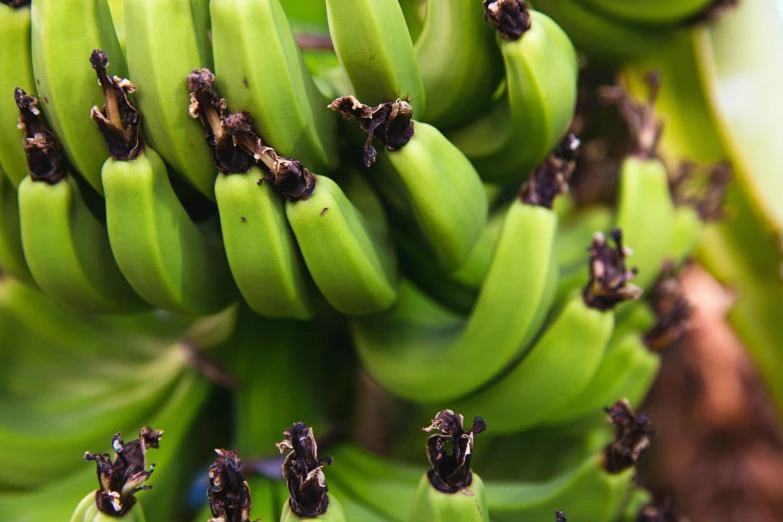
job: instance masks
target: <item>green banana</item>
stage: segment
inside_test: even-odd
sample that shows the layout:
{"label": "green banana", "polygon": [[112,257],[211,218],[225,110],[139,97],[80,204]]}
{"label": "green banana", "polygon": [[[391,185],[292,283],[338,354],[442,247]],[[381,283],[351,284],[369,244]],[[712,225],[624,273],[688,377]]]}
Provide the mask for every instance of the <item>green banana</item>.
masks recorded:
{"label": "green banana", "polygon": [[282,509],[281,522],[290,522],[317,518],[325,522],[345,522],[346,518],[340,503],[333,495],[329,494],[323,470],[324,465],[332,465],[332,457],[318,458],[317,446],[312,430],[303,423],[297,423],[285,431],[285,439],[277,445],[281,453],[290,450],[282,466],[283,477],[287,483],[289,498]]}
{"label": "green banana", "polygon": [[112,447],[116,453],[113,462],[109,454],[92,454],[88,452],[84,455],[85,461],[95,461],[97,465],[100,489],[88,495],[77,507],[70,522],[108,522],[118,518],[133,522],[145,522],[145,517],[134,496],[139,492],[151,488],[144,484],[152,474],[154,465],[147,466],[147,449],[158,448],[163,431],[144,427],[140,432],[138,439],[125,443],[119,432],[112,438]]}
{"label": "green banana", "polygon": [[103,185],[107,195],[106,204],[107,223],[112,250],[121,270],[133,288],[147,301],[159,308],[190,314],[214,313],[228,306],[235,297],[236,291],[220,240],[209,236],[193,222],[172,189],[165,163],[155,151],[141,142],[139,135],[140,113],[128,100],[126,91],[133,91],[128,81],[109,78],[106,73],[107,55],[96,49],[90,58],[104,92],[104,108],[92,107],[92,117],[106,139],[111,155],[102,168]]}
{"label": "green banana", "polygon": [[65,171],[62,165],[59,143],[53,134],[47,130],[40,118],[37,99],[17,88],[15,96],[25,137],[25,147],[30,175],[18,186],[19,217],[23,250],[27,264],[36,283],[49,297],[63,304],[97,312],[125,312],[141,310],[147,306],[127,283],[113,258],[105,225],[92,214],[83,195],[83,187],[78,186],[76,180]]}
{"label": "green banana", "polygon": [[426,12],[426,6],[427,0],[399,0],[399,4],[404,16],[408,29],[408,31],[414,44],[416,43],[423,29]]}
{"label": "green banana", "polygon": [[28,284],[35,284],[32,276],[25,260],[21,238],[20,219],[17,193],[12,181],[0,173],[0,269],[14,277]]}
{"label": "green banana", "polygon": [[396,0],[326,0],[328,18],[331,37],[338,57],[351,82],[356,97],[371,105],[392,102],[397,99],[408,99],[416,114],[424,113],[425,107],[425,92],[418,66],[415,52],[400,5]]}
{"label": "green banana", "polygon": [[486,114],[463,127],[447,133],[447,137],[469,158],[484,181],[512,184],[525,179],[529,171],[542,161],[566,134],[575,110],[578,67],[576,53],[566,33],[549,17],[538,12],[517,7],[515,13],[509,13],[519,0],[498,0],[485,3],[488,20],[499,28],[498,41],[505,65],[505,94]]}
{"label": "green banana", "polygon": [[325,101],[307,70],[295,38],[279,0],[212,0],[210,5],[216,74],[221,78],[221,91],[234,111],[249,111],[253,116],[254,130],[281,155],[296,158],[315,171],[326,172],[333,170],[338,164],[336,145],[336,118],[327,110]]}
{"label": "green banana", "polygon": [[415,44],[416,57],[427,101],[426,109],[420,119],[440,128],[451,127],[467,122],[477,116],[490,104],[493,94],[498,87],[503,76],[503,68],[500,53],[495,44],[493,30],[484,23],[483,8],[479,2],[471,0],[428,0],[421,34]]}
{"label": "green banana", "polygon": [[124,4],[128,68],[130,76],[138,89],[134,99],[143,116],[142,127],[146,141],[176,173],[188,180],[198,191],[210,199],[215,200],[214,187],[216,174],[210,149],[203,139],[203,130],[197,121],[192,120],[184,109],[189,97],[186,77],[194,68],[211,67],[212,57],[206,26],[203,21],[208,19],[209,3],[201,0],[126,0]]}
{"label": "green banana", "polygon": [[710,6],[713,0],[672,0],[657,2],[654,6],[642,0],[585,0],[585,4],[599,12],[605,13],[607,16],[642,25],[675,25],[699,14]]}
{"label": "green banana", "polygon": [[656,433],[645,414],[635,415],[626,402],[622,401],[607,409],[616,431],[615,440],[598,453],[589,457],[576,468],[562,473],[547,481],[540,483],[494,483],[487,486],[487,504],[494,521],[505,522],[524,520],[542,520],[556,510],[562,509],[576,520],[588,520],[598,522],[610,522],[620,516],[628,501],[635,472],[634,467],[639,458],[649,445],[649,438]]}
{"label": "green banana", "polygon": [[675,210],[669,188],[669,180],[666,168],[662,161],[655,156],[655,148],[661,132],[662,123],[655,118],[654,105],[661,79],[655,75],[649,75],[650,95],[645,105],[636,106],[623,91],[613,95],[620,100],[621,113],[628,122],[636,142],[636,152],[624,159],[620,174],[616,226],[622,229],[628,242],[634,246],[634,259],[640,273],[636,283],[646,290],[655,280],[671,245],[675,216]]}
{"label": "green banana", "polygon": [[537,9],[551,17],[563,28],[578,49],[600,62],[623,62],[641,56],[650,54],[667,43],[678,31],[659,27],[633,24],[626,21],[614,19],[594,10],[583,0],[536,0],[535,5]]}
{"label": "green banana", "polygon": [[111,74],[121,77],[127,77],[127,69],[114,28],[107,0],[73,0],[68,2],[54,1],[37,2],[32,8],[32,60],[38,96],[43,102],[44,112],[54,132],[62,142],[64,150],[69,160],[79,173],[98,193],[103,194],[101,179],[101,168],[108,155],[101,135],[89,119],[90,108],[100,103],[102,98],[100,86],[96,84],[94,74],[88,64],[90,53],[97,48],[105,50],[113,59]]}
{"label": "green banana", "polygon": [[200,119],[205,128],[221,174],[216,178],[214,191],[217,201],[226,256],[236,284],[248,305],[257,313],[266,317],[308,319],[313,316],[316,294],[285,213],[285,204],[259,167],[254,166],[253,154],[234,144],[234,137],[250,133],[250,114],[237,113],[224,117],[225,100],[219,98],[214,90],[215,76],[204,70],[193,73],[187,78],[192,97],[191,114]]}
{"label": "green banana", "polygon": [[617,248],[610,248],[602,234],[597,233],[592,243],[590,255],[590,280],[582,295],[571,299],[547,326],[527,355],[497,381],[473,395],[457,402],[459,409],[470,413],[480,411],[491,422],[495,433],[504,434],[531,428],[546,419],[549,414],[575,398],[587,387],[600,365],[615,324],[613,307],[625,300],[638,298],[642,291],[628,282],[634,275],[624,267],[627,250],[623,247],[621,233],[616,229],[612,235]]}
{"label": "green banana", "polygon": [[[551,208],[554,197],[568,187],[565,182],[574,166],[570,158],[553,156],[537,170],[507,213],[490,268],[481,288],[477,302],[469,318],[455,317],[427,299],[409,285],[404,285],[397,305],[386,314],[351,320],[351,331],[362,364],[375,381],[394,395],[416,402],[436,402],[462,397],[485,384],[525,351],[547,315],[554,296],[557,277],[554,249],[558,218]],[[493,345],[493,357],[485,357],[482,347]],[[456,372],[452,364],[466,370]]]}
{"label": "green banana", "polygon": [[630,334],[609,344],[606,352],[590,382],[580,393],[580,394],[547,415],[544,424],[560,424],[601,412],[603,408],[620,398],[626,398],[631,404],[638,405],[647,393],[660,367],[660,357],[648,349],[639,334]]}
{"label": "green banana", "polygon": [[124,55],[127,57],[126,46],[126,36],[124,0],[108,0],[110,10],[115,31],[121,48]]}
{"label": "green banana", "polygon": [[[447,409],[437,414],[429,427],[423,429],[428,432],[437,430],[442,433],[429,436],[426,447],[431,469],[422,476],[411,504],[407,522],[437,522],[441,521],[462,522],[489,522],[489,514],[487,509],[484,484],[480,477],[470,468],[473,452],[474,436],[486,430],[486,424],[481,417],[474,418],[471,428],[466,431],[463,425],[464,417]],[[443,447],[449,442],[452,446],[450,455]]]}
{"label": "green banana", "polygon": [[[411,120],[413,113],[409,104],[401,100],[372,107],[362,104],[353,96],[337,98],[329,107],[341,113],[344,118],[355,118],[369,135],[364,152],[365,166],[369,167],[377,159],[377,173],[371,173],[372,179],[398,219],[406,229],[413,228],[423,244],[434,254],[439,266],[448,273],[456,269],[465,262],[474,246],[487,220],[488,204],[480,179],[468,160],[434,127]],[[379,156],[372,144],[373,136],[385,146]]]}
{"label": "green banana", "polygon": [[31,9],[29,0],[20,0],[0,2],[0,25],[3,29],[3,37],[0,41],[0,165],[15,189],[27,175],[27,168],[22,135],[17,128],[18,118],[18,110],[12,96],[14,89],[18,87],[35,96],[35,82],[33,75],[31,56]]}

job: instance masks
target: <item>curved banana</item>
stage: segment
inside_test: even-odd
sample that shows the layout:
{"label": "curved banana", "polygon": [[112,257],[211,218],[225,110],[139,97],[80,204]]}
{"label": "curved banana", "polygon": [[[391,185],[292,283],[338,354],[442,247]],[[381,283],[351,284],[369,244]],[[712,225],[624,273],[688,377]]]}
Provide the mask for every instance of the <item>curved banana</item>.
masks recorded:
{"label": "curved banana", "polygon": [[[450,410],[444,410],[437,414],[429,427],[423,429],[428,432],[435,430],[442,432],[431,435],[427,442],[427,455],[432,467],[422,477],[410,506],[407,522],[489,522],[489,514],[487,509],[484,484],[478,474],[472,471],[470,466],[474,448],[474,436],[486,430],[486,424],[481,417],[474,418],[471,428],[466,431],[463,425],[464,418]],[[450,455],[444,448],[449,441],[452,447]]]}
{"label": "curved banana", "polygon": [[114,59],[109,73],[123,78],[127,77],[127,68],[114,28],[107,0],[73,0],[68,2],[56,1],[36,2],[32,9],[32,60],[38,96],[43,103],[42,109],[55,134],[61,141],[67,157],[78,172],[98,193],[103,194],[101,179],[101,168],[108,156],[103,138],[89,118],[90,109],[102,99],[101,90],[89,65],[90,54],[95,49],[103,49]]}
{"label": "curved banana", "polygon": [[88,495],[77,507],[70,522],[108,522],[118,518],[132,522],[146,522],[145,517],[135,497],[136,493],[151,488],[144,484],[152,474],[155,466],[147,466],[147,449],[158,449],[163,430],[154,430],[146,426],[140,432],[138,439],[125,443],[119,432],[113,437],[112,444],[115,454],[113,461],[109,454],[97,454],[85,453],[84,460],[97,462],[100,489]]}
{"label": "curved banana", "polygon": [[505,66],[505,94],[486,114],[463,127],[447,133],[447,137],[469,158],[484,181],[512,184],[524,180],[531,169],[543,160],[566,134],[575,110],[578,68],[576,52],[567,35],[554,21],[544,14],[524,8],[509,18],[527,29],[510,35],[504,24],[510,19],[503,15],[503,24],[494,17],[499,15],[491,6],[504,11],[509,5],[516,5],[517,0],[497,0],[486,4],[488,18],[501,27],[497,37]]}
{"label": "curved banana", "polygon": [[59,143],[53,134],[45,128],[40,118],[37,99],[17,89],[15,95],[23,127],[30,174],[18,187],[19,218],[24,255],[35,282],[52,299],[66,305],[102,313],[139,311],[147,306],[126,282],[113,257],[105,225],[93,215],[75,179],[64,171],[61,162]]}
{"label": "curved banana", "polygon": [[[386,314],[351,320],[351,331],[362,364],[375,381],[394,395],[419,403],[431,403],[462,397],[488,382],[512,361],[524,353],[549,311],[557,279],[554,250],[558,219],[551,207],[555,196],[566,189],[565,181],[573,167],[573,162],[552,156],[533,176],[519,198],[509,207],[490,268],[470,317],[466,319],[449,314],[408,285],[403,286],[398,304]],[[482,347],[493,346],[493,357],[486,357]],[[466,371],[454,371],[454,365]]]}
{"label": "curved banana", "polygon": [[615,249],[610,248],[602,234],[597,233],[591,246],[590,265],[590,280],[582,295],[571,299],[546,327],[535,344],[519,363],[497,381],[473,395],[457,402],[456,406],[462,411],[479,412],[491,423],[494,433],[510,433],[533,427],[544,420],[550,413],[576,397],[588,386],[603,358],[615,324],[613,307],[624,300],[637,298],[642,291],[628,282],[634,275],[625,269],[625,250],[622,244],[620,231],[614,231]]}
{"label": "curved banana", "polygon": [[[393,305],[398,295],[398,279],[396,258],[388,233],[381,208],[368,186],[364,187],[357,174],[348,172],[355,178],[353,185],[370,198],[371,206],[359,207],[359,199],[345,192],[332,180],[324,176],[314,177],[315,187],[313,193],[306,199],[286,202],[286,213],[310,273],[316,285],[329,303],[342,314],[361,315],[378,313],[388,309]],[[378,210],[372,213],[372,207]]]}
{"label": "curved banana", "polygon": [[657,2],[654,6],[643,0],[585,0],[584,3],[598,12],[604,13],[609,17],[617,18],[642,25],[675,25],[697,15],[710,6],[713,0],[670,0]]}
{"label": "curved banana", "polygon": [[214,183],[225,251],[236,284],[248,305],[257,313],[267,317],[309,319],[314,315],[316,294],[285,213],[285,204],[260,168],[253,166],[255,161],[252,154],[233,142],[253,133],[250,128],[251,116],[247,113],[237,113],[224,117],[225,100],[218,97],[215,91],[215,77],[207,69],[192,72],[188,77],[188,84],[191,91],[191,115],[200,119],[209,138],[220,173]]}
{"label": "curved banana", "polygon": [[541,423],[546,424],[560,424],[601,413],[604,408],[621,398],[625,398],[633,405],[638,405],[648,392],[660,366],[660,357],[649,350],[643,341],[641,334],[635,333],[618,339],[609,345],[606,352],[590,382],[579,395],[549,414]]}
{"label": "curved banana", "polygon": [[677,206],[674,211],[670,244],[665,256],[675,260],[679,265],[683,262],[695,251],[701,240],[705,225],[698,213],[693,207],[687,206]]}
{"label": "curved banana", "polygon": [[12,181],[6,177],[0,171],[0,269],[14,277],[28,284],[35,284],[32,276],[25,260],[21,238],[20,219],[17,193]]}
{"label": "curved banana", "polygon": [[408,99],[416,114],[424,113],[425,105],[425,92],[418,66],[415,52],[402,10],[397,0],[326,0],[330,32],[337,55],[343,68],[347,73],[354,90],[353,95],[369,104],[374,105],[401,99]]}
{"label": "curved banana", "polygon": [[312,429],[299,421],[284,432],[286,438],[277,445],[281,453],[290,450],[282,466],[283,477],[287,484],[289,495],[288,501],[283,505],[280,522],[291,522],[318,518],[325,522],[345,522],[346,518],[340,502],[329,492],[323,470],[324,466],[332,464],[332,457],[318,458],[317,446]]}
{"label": "curved banana", "polygon": [[102,168],[103,185],[106,192],[106,213],[111,247],[120,269],[132,287],[146,300],[158,308],[190,314],[212,314],[226,307],[237,296],[221,241],[216,237],[210,237],[193,222],[172,189],[165,163],[155,151],[141,142],[139,135],[141,115],[128,100],[126,91],[134,91],[129,82],[109,78],[106,72],[108,57],[101,51],[95,50],[90,58],[104,92],[104,109],[92,108],[92,117],[109,145],[110,156]]}
{"label": "curved banana", "polygon": [[655,116],[654,104],[660,84],[660,78],[649,74],[650,96],[644,105],[636,105],[625,97],[625,92],[616,94],[621,101],[621,113],[628,122],[636,142],[636,152],[624,159],[620,172],[616,226],[622,229],[627,241],[634,247],[634,261],[639,271],[637,282],[639,286],[646,289],[654,282],[669,251],[674,229],[675,211],[670,191],[668,174],[664,163],[654,155],[662,124]]}
{"label": "curved banana", "polygon": [[216,174],[210,149],[204,139],[204,132],[198,122],[193,120],[185,109],[189,99],[189,93],[186,77],[195,68],[212,67],[212,56],[206,27],[199,22],[208,16],[209,6],[207,2],[192,0],[126,0],[124,4],[128,70],[137,90],[134,101],[143,115],[142,129],[147,142],[175,172],[191,183],[201,193],[213,201]]}
{"label": "curved banana", "polygon": [[23,136],[17,127],[19,114],[12,94],[17,87],[34,96],[36,91],[31,59],[31,9],[29,0],[10,1],[0,2],[0,25],[4,34],[0,42],[0,165],[15,189],[27,175],[27,167],[23,143]]}
{"label": "curved banana", "polygon": [[627,402],[621,401],[606,410],[615,426],[615,439],[601,451],[587,458],[575,469],[562,473],[543,483],[494,483],[487,486],[487,504],[494,520],[501,522],[525,520],[543,520],[556,510],[563,510],[576,520],[589,520],[599,522],[610,522],[620,516],[628,502],[635,473],[634,467],[642,453],[646,450],[655,431],[646,417],[633,412]]}
{"label": "curved banana", "polygon": [[598,61],[607,62],[623,62],[641,56],[648,55],[671,40],[676,31],[658,27],[635,24],[605,16],[589,7],[584,0],[536,0],[535,8],[546,14],[556,21],[565,31],[576,47]]}
{"label": "curved banana", "polygon": [[491,102],[493,94],[498,87],[503,76],[503,68],[500,53],[495,43],[494,31],[485,23],[483,8],[480,2],[469,0],[428,0],[421,34],[415,43],[415,53],[427,101],[426,111],[418,118],[440,128],[452,127],[467,122],[481,113]]}
{"label": "curved banana", "polygon": [[[377,167],[370,175],[397,219],[406,230],[413,229],[423,245],[433,254],[439,266],[447,273],[457,269],[465,262],[479,237],[487,219],[488,203],[480,178],[467,159],[436,128],[426,124],[412,121],[412,110],[408,103],[399,99],[392,103],[383,103],[375,107],[364,105],[353,96],[337,98],[329,107],[341,113],[344,118],[355,118],[369,136],[364,149],[365,166],[369,167],[377,159]],[[377,138],[384,146],[379,156],[372,144],[372,138]]]}
{"label": "curved banana", "polygon": [[234,111],[247,111],[253,115],[254,130],[281,155],[297,159],[316,172],[329,172],[338,165],[336,142],[336,118],[326,109],[326,102],[307,70],[294,35],[279,0],[212,0],[210,5],[216,74],[220,79],[220,91]]}

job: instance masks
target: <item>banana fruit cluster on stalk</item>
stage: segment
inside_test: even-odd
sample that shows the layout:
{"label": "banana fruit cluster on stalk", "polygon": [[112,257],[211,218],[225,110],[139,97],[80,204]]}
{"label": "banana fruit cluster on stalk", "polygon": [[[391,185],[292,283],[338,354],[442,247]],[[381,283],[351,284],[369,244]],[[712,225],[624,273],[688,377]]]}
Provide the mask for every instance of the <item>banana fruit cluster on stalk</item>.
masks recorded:
{"label": "banana fruit cluster on stalk", "polygon": [[[654,433],[646,416],[633,414],[658,372],[658,353],[684,329],[689,310],[677,286],[676,269],[696,249],[717,197],[710,187],[681,198],[656,150],[663,126],[653,109],[662,79],[648,75],[649,99],[636,103],[619,86],[601,91],[626,121],[632,147],[621,160],[614,201],[586,206],[568,192],[581,153],[576,120],[581,51],[609,60],[640,55],[666,41],[683,21],[706,18],[718,1],[696,0],[655,3],[608,0],[532,0],[462,0],[0,0],[0,354],[11,360],[12,375],[0,383],[0,519],[20,522],[121,520],[166,522],[186,511],[185,492],[207,444],[228,433],[238,450],[221,449],[209,472],[208,507],[196,520],[218,522],[261,520],[462,521],[633,521],[647,497],[633,486],[634,464]],[[389,450],[397,460],[378,457],[352,441],[331,445],[329,458],[319,458],[312,427],[334,423],[325,395],[354,405],[357,392],[345,389],[348,372],[313,376],[320,364],[360,369],[392,399],[414,414],[399,426]],[[331,43],[315,57],[294,31],[300,9],[320,13]],[[282,478],[241,471],[240,454],[265,462],[284,425]],[[425,430],[429,471],[405,462],[433,411],[440,411]],[[115,454],[87,454],[98,466],[99,489],[77,460],[109,440]],[[201,352],[208,349],[232,368],[227,376]],[[225,408],[226,392],[214,393],[211,380],[231,389],[232,408]],[[485,452],[474,452],[474,437],[481,433]],[[121,436],[142,428],[138,439],[126,443]],[[616,428],[613,436],[603,425],[605,411]]]}

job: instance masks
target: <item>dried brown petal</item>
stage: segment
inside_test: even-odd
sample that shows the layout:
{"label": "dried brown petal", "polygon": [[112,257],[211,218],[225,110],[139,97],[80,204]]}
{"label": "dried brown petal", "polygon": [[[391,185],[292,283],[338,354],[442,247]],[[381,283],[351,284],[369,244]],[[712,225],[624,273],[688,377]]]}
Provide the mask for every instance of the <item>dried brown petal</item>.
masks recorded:
{"label": "dried brown petal", "polygon": [[535,169],[528,180],[520,189],[520,198],[526,204],[534,206],[540,206],[551,209],[556,196],[567,193],[569,188],[568,182],[575,168],[575,160],[577,156],[580,142],[573,134],[568,134],[542,164]]}
{"label": "dried brown petal", "polygon": [[398,150],[408,143],[414,133],[413,112],[409,103],[410,97],[406,100],[398,99],[393,102],[386,102],[374,107],[365,105],[353,96],[346,96],[334,100],[328,107],[340,113],[344,119],[356,119],[359,123],[361,128],[369,134],[364,147],[364,163],[368,168],[374,163],[378,153],[372,144],[373,138],[375,138],[390,151]]}
{"label": "dried brown petal", "polygon": [[30,5],[31,1],[32,0],[0,0],[0,4],[4,4],[14,8],[26,7],[26,6]]}
{"label": "dried brown petal", "polygon": [[236,450],[215,449],[218,456],[209,471],[209,486],[207,493],[210,509],[214,518],[208,522],[248,522],[252,505],[252,500],[246,478],[241,472],[241,461]]}
{"label": "dried brown petal", "polygon": [[115,434],[112,440],[112,446],[115,452],[115,457],[113,462],[109,454],[97,454],[85,453],[84,461],[96,461],[100,489],[96,491],[96,507],[101,513],[115,517],[121,517],[127,514],[136,502],[135,493],[152,488],[143,484],[153,472],[154,464],[147,465],[146,452],[148,448],[158,448],[160,439],[163,434],[163,430],[154,430],[149,427],[144,427],[140,432],[139,439],[124,443],[120,433]]}
{"label": "dried brown petal", "polygon": [[327,494],[328,488],[323,471],[324,465],[332,465],[332,457],[318,458],[316,442],[312,430],[303,423],[297,423],[285,431],[285,439],[276,445],[282,454],[285,450],[292,450],[287,454],[282,467],[283,477],[287,484],[289,492],[289,506],[292,512],[301,518],[314,518],[327,512],[329,502]]}
{"label": "dried brown petal", "polygon": [[679,280],[676,275],[674,264],[668,260],[664,265],[656,282],[649,293],[648,300],[652,309],[656,316],[657,322],[650,331],[645,334],[645,341],[648,347],[654,350],[663,349],[678,340],[689,327],[689,321],[691,313],[691,307],[683,293]]}
{"label": "dried brown petal", "polygon": [[567,517],[566,517],[564,512],[560,510],[559,510],[555,512],[556,516],[556,522],[567,522]]}
{"label": "dried brown petal", "polygon": [[625,260],[631,251],[622,245],[622,232],[618,229],[614,229],[611,234],[615,244],[615,248],[610,247],[602,233],[596,233],[590,248],[589,271],[589,280],[583,291],[583,298],[587,305],[598,310],[610,310],[623,301],[637,299],[642,293],[642,289],[628,282],[636,275],[636,269],[627,270]]}
{"label": "dried brown petal", "polygon": [[[463,426],[464,417],[449,410],[445,410],[436,414],[430,426],[422,429],[428,432],[436,430],[442,433],[429,436],[427,443],[427,455],[432,468],[427,474],[434,488],[445,493],[455,493],[469,486],[472,482],[471,462],[475,435],[486,430],[486,424],[483,418],[476,416],[470,431],[465,431]],[[450,443],[452,452],[450,455],[445,448]]]}
{"label": "dried brown petal", "polygon": [[60,143],[52,132],[48,130],[43,122],[41,113],[37,106],[38,102],[36,97],[27,95],[23,89],[15,88],[15,101],[20,113],[18,126],[24,133],[24,148],[28,171],[33,181],[43,181],[50,184],[54,184],[65,178],[66,174],[64,169]]}
{"label": "dried brown petal", "polygon": [[526,32],[530,29],[532,21],[530,14],[526,5],[525,0],[483,0],[483,4],[485,9],[485,19],[489,25],[497,29],[503,38],[511,41],[518,40]]}
{"label": "dried brown petal", "polygon": [[611,423],[615,426],[615,441],[607,446],[604,451],[604,468],[611,473],[618,473],[634,466],[643,452],[649,447],[650,439],[656,432],[647,416],[643,414],[636,415],[626,399],[618,401],[612,408],[606,408],[606,412],[609,414]]}
{"label": "dried brown petal", "polygon": [[104,95],[104,108],[92,107],[91,116],[96,123],[108,147],[111,157],[117,160],[134,160],[142,150],[142,144],[139,133],[141,120],[141,113],[129,102],[128,95],[135,92],[135,87],[131,82],[116,77],[110,78],[105,70],[109,62],[105,52],[96,49],[91,53],[90,62],[95,70]]}

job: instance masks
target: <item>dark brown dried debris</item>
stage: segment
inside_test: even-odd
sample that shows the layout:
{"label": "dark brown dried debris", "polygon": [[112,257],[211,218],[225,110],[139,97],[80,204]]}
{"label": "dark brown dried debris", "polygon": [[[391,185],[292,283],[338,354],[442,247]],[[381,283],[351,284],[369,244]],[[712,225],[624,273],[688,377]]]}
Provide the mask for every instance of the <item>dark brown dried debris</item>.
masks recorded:
{"label": "dark brown dried debris", "polygon": [[562,510],[559,510],[555,512],[556,518],[556,522],[567,522],[567,518]]}
{"label": "dark brown dried debris", "polygon": [[216,92],[216,80],[214,74],[208,69],[194,69],[187,77],[188,87],[191,92],[190,98],[189,115],[200,120],[205,130],[207,142],[212,149],[216,165],[219,171],[225,174],[240,173],[245,173],[257,163],[252,155],[238,145],[225,128],[223,115],[227,108],[225,99],[219,97]]}
{"label": "dark brown dried debris", "polygon": [[721,220],[727,218],[723,207],[729,183],[734,179],[733,168],[729,163],[723,162],[714,163],[705,168],[694,163],[685,161],[681,164],[675,177],[670,181],[670,188],[675,203],[679,206],[690,206],[695,209],[702,221],[709,222]]}
{"label": "dark brown dried debris", "polygon": [[636,415],[626,399],[618,401],[612,408],[605,408],[610,417],[610,421],[615,427],[615,441],[607,446],[604,451],[604,468],[611,473],[619,473],[634,466],[638,462],[639,456],[650,446],[650,437],[655,435],[656,431],[645,414]]}
{"label": "dark brown dried debris", "polygon": [[[469,486],[472,482],[472,473],[470,467],[473,452],[474,436],[486,430],[486,424],[483,418],[478,416],[474,418],[471,429],[466,432],[463,426],[464,420],[463,416],[450,410],[445,410],[436,414],[430,426],[422,429],[428,432],[438,430],[442,434],[432,434],[427,441],[427,455],[432,469],[427,473],[431,483],[437,490],[446,493],[456,493]],[[450,443],[452,454],[448,453],[445,448]]]}
{"label": "dark brown dried debris", "polygon": [[16,8],[25,7],[31,4],[31,0],[0,0],[0,3],[7,5],[10,7]]}
{"label": "dark brown dried debris", "polygon": [[139,133],[141,120],[141,113],[129,102],[128,95],[135,92],[135,86],[129,81],[116,77],[110,78],[106,71],[109,62],[105,52],[96,49],[91,52],[90,61],[95,70],[104,95],[104,105],[102,110],[97,107],[91,108],[91,117],[96,123],[107,145],[112,158],[123,161],[136,159],[143,148]]}
{"label": "dark brown dried debris", "polygon": [[409,103],[410,97],[406,100],[398,99],[393,102],[385,102],[373,107],[365,105],[353,96],[344,96],[333,101],[328,107],[340,113],[344,119],[356,119],[364,131],[368,133],[368,138],[364,147],[364,163],[369,168],[375,161],[378,153],[372,144],[374,138],[390,151],[396,151],[408,143],[414,133],[413,111]]}
{"label": "dark brown dried debris", "polygon": [[323,471],[324,465],[332,465],[332,457],[318,458],[317,445],[311,428],[300,422],[295,424],[284,432],[286,438],[276,445],[282,454],[285,450],[293,450],[288,453],[282,466],[283,479],[287,482],[289,494],[289,505],[292,512],[301,518],[314,518],[325,513],[328,509],[329,501],[327,494],[328,488]]}
{"label": "dark brown dried debris", "polygon": [[534,206],[540,206],[551,209],[554,201],[557,196],[568,192],[570,178],[575,168],[580,142],[573,134],[568,134],[547,158],[547,159],[534,170],[529,179],[520,189],[520,198],[526,204]]}
{"label": "dark brown dried debris", "polygon": [[532,21],[531,16],[524,0],[483,0],[483,4],[485,9],[485,19],[487,23],[498,31],[504,39],[514,41],[522,37],[524,33],[530,29]]}
{"label": "dark brown dried debris", "polygon": [[656,323],[651,330],[646,333],[644,339],[649,348],[656,351],[667,347],[678,340],[690,327],[691,306],[685,297],[675,270],[674,262],[666,261],[658,278],[648,295],[648,301],[657,319]]}
{"label": "dark brown dried debris", "polygon": [[628,93],[626,87],[622,82],[615,86],[606,86],[599,88],[598,93],[603,102],[616,105],[620,114],[626,122],[635,144],[634,154],[638,157],[645,159],[651,158],[656,156],[657,145],[663,129],[663,122],[658,118],[654,107],[661,85],[661,76],[659,72],[653,71],[647,74],[645,78],[649,88],[648,99],[643,103],[638,103],[633,100]]}
{"label": "dark brown dried debris", "polygon": [[52,132],[47,129],[42,119],[41,113],[37,106],[39,101],[36,97],[27,95],[23,89],[15,88],[15,100],[20,113],[18,126],[24,133],[24,147],[28,171],[33,181],[43,181],[53,185],[67,176],[63,166],[63,160],[60,143]]}
{"label": "dark brown dried debris", "polygon": [[114,462],[109,454],[94,454],[86,452],[84,456],[84,461],[95,461],[97,465],[97,470],[100,487],[95,494],[97,510],[106,515],[119,518],[125,516],[136,502],[135,496],[138,491],[151,489],[145,482],[153,472],[154,464],[147,465],[146,452],[149,448],[158,448],[163,431],[146,427],[141,429],[138,439],[124,443],[120,433],[115,434],[112,440],[112,446],[115,452]]}
{"label": "dark brown dried debris", "polygon": [[241,472],[241,461],[236,450],[215,449],[218,456],[209,470],[209,486],[207,493],[210,508],[213,518],[208,522],[249,522],[252,505],[252,500],[249,488],[245,477]]}
{"label": "dark brown dried debris", "polygon": [[630,283],[637,273],[636,267],[630,270],[626,268],[626,257],[632,253],[622,242],[622,232],[618,229],[613,229],[611,234],[615,244],[614,249],[609,245],[604,235],[600,232],[596,233],[589,249],[590,254],[589,265],[589,280],[583,291],[583,299],[587,305],[598,310],[608,310],[612,309],[623,301],[637,299],[642,293],[642,289]]}

